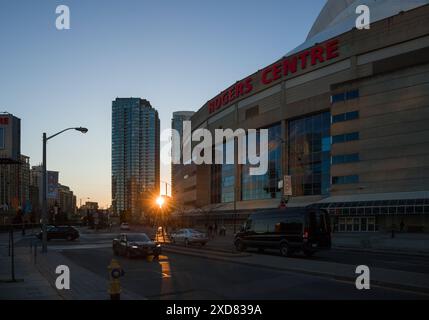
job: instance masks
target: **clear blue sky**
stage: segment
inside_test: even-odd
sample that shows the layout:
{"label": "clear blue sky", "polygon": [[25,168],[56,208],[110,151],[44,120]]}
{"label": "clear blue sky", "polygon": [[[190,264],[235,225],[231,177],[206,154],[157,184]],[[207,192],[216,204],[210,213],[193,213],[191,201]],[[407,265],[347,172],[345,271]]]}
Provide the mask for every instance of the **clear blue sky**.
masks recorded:
{"label": "clear blue sky", "polygon": [[[0,0],[0,111],[8,111],[22,119],[22,153],[31,157],[31,165],[41,163],[41,138],[43,130],[50,134],[70,126],[87,126],[90,131],[85,135],[75,132],[69,132],[52,140],[48,147],[48,169],[60,171],[60,183],[70,186],[77,194],[78,199],[89,197],[105,206],[110,205],[111,155],[111,101],[117,97],[140,97],[148,99],[160,114],[162,129],[170,126],[172,112],[182,110],[196,110],[229,85],[271,63],[304,41],[311,26],[326,0],[156,0],[134,0],[112,1],[108,0],[40,1]],[[67,4],[71,12],[71,30],[58,31],[55,27],[56,5]],[[162,167],[161,176],[163,180],[169,179],[169,167]]]}

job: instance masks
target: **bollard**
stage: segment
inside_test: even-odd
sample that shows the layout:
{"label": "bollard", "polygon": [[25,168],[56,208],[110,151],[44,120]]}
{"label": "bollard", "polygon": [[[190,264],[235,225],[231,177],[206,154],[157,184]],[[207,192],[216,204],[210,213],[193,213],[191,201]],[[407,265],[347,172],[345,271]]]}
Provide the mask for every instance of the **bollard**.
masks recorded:
{"label": "bollard", "polygon": [[11,229],[9,232],[8,247],[8,255],[10,258],[11,254],[11,231],[12,233]]}
{"label": "bollard", "polygon": [[11,256],[11,274],[12,282],[16,282],[15,275],[15,267],[14,250],[14,234],[13,229],[11,229],[10,234],[10,238]]}
{"label": "bollard", "polygon": [[110,283],[109,284],[109,292],[111,301],[112,300],[120,300],[121,287],[119,278],[123,276],[124,276],[124,272],[117,260],[113,259],[112,258],[110,265],[108,266]]}
{"label": "bollard", "polygon": [[34,247],[34,263],[36,266],[37,260],[37,242],[35,242]]}

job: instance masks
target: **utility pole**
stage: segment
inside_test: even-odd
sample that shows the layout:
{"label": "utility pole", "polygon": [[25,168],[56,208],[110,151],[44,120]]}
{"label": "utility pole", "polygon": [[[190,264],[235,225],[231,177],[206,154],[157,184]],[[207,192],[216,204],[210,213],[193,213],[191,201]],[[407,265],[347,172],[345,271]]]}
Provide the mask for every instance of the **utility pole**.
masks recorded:
{"label": "utility pole", "polygon": [[84,134],[88,132],[88,128],[78,127],[71,127],[73,128],[68,128],[61,131],[49,137],[47,137],[46,133],[43,133],[43,148],[42,179],[43,179],[42,183],[43,187],[42,194],[43,195],[42,200],[42,252],[47,254],[47,225],[48,221],[47,202],[47,164],[46,149],[47,141],[69,130],[75,130],[80,132]]}
{"label": "utility pole", "polygon": [[43,187],[42,194],[43,195],[42,202],[42,253],[46,253],[47,251],[47,225],[48,221],[47,206],[47,175],[46,150],[47,138],[46,133],[43,133],[43,155],[42,172],[43,170],[42,177],[43,181],[42,183]]}

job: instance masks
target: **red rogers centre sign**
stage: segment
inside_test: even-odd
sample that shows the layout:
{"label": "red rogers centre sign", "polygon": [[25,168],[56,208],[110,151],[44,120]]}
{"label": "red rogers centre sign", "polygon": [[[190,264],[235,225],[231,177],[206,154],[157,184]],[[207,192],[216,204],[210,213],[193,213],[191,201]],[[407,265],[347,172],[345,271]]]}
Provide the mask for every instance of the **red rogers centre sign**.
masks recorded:
{"label": "red rogers centre sign", "polygon": [[[339,40],[335,39],[320,45],[315,46],[290,57],[286,57],[279,61],[265,68],[261,72],[261,80],[262,85],[268,85],[280,79],[286,78],[291,74],[295,73],[299,70],[304,70],[309,66],[314,66],[325,62],[335,58],[339,57]],[[250,76],[238,82],[224,91],[213,99],[209,101],[209,112],[210,114],[233,102],[241,97],[246,95],[252,92],[254,88],[253,78]]]}

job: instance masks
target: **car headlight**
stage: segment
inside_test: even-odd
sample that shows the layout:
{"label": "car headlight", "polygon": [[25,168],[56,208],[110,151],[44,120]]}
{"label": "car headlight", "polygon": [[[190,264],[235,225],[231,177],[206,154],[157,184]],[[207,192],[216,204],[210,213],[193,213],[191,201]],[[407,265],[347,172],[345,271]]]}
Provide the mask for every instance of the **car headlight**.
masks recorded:
{"label": "car headlight", "polygon": [[160,248],[162,246],[159,244],[155,247]]}
{"label": "car headlight", "polygon": [[133,246],[130,248],[134,249],[138,249],[138,246]]}

